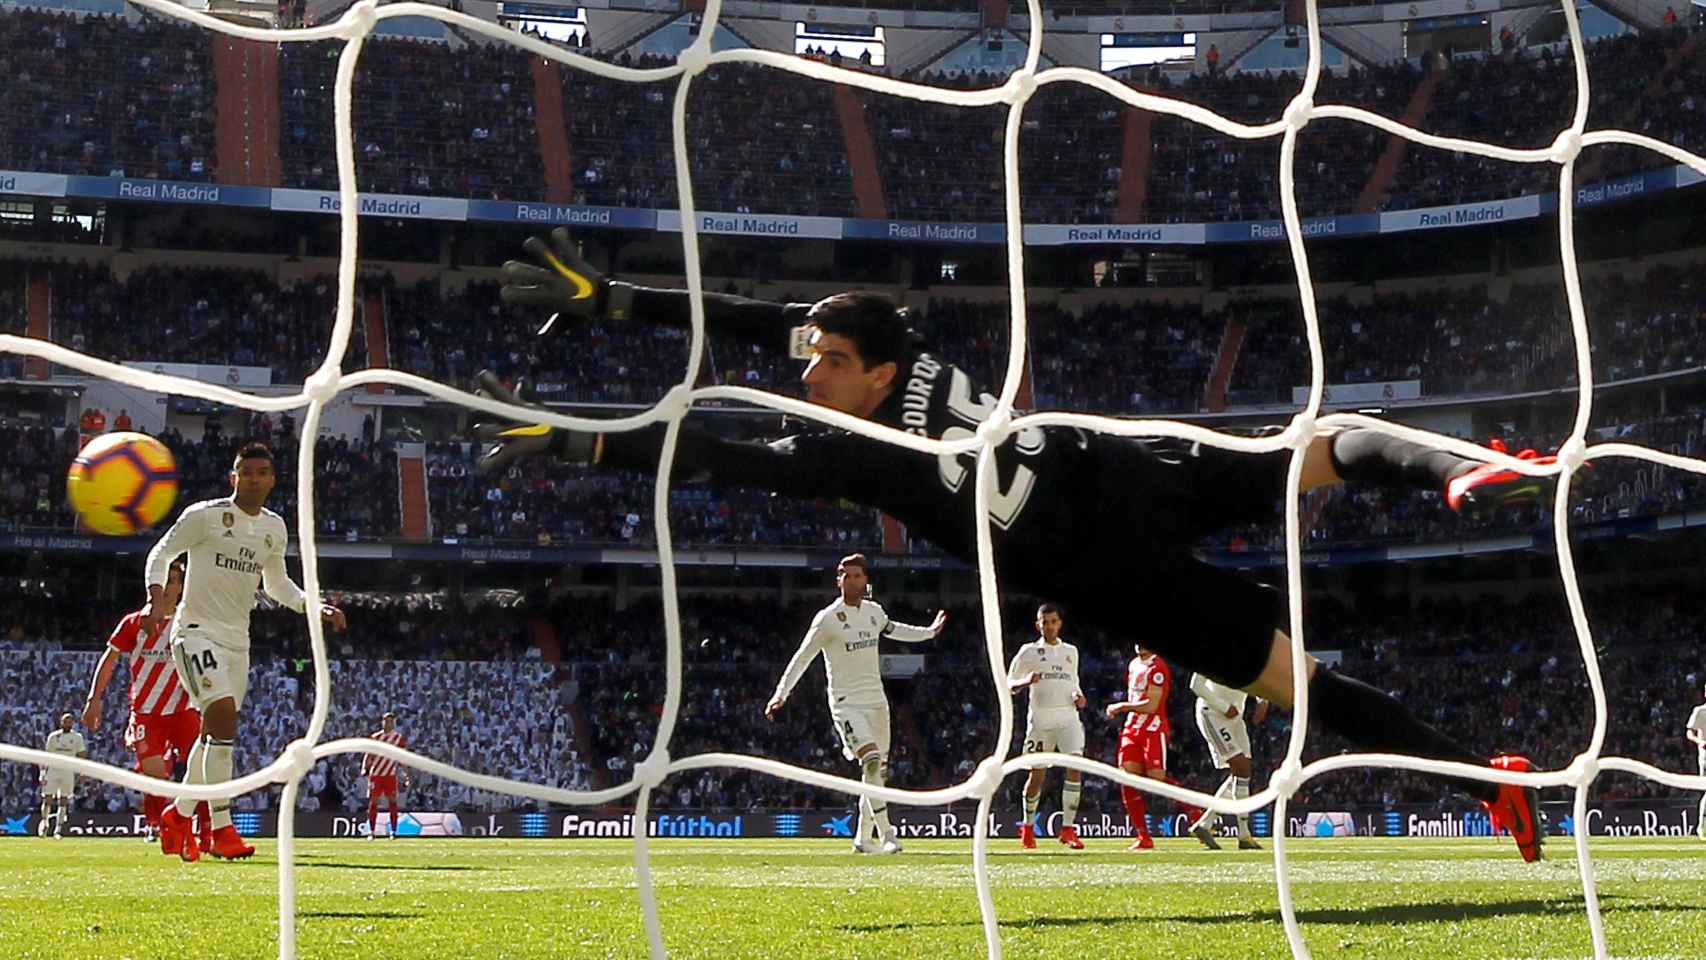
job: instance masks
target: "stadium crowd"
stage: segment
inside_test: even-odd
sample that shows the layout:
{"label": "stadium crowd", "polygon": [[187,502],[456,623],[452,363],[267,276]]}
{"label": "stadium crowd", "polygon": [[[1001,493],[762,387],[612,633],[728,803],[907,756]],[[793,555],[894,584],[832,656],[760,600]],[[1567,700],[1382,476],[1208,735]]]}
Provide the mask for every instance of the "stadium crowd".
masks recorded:
{"label": "stadium crowd", "polygon": [[[357,181],[361,190],[382,193],[524,200],[544,200],[544,176],[534,119],[535,105],[529,55],[512,46],[483,44],[456,50],[444,43],[374,38],[362,48],[355,84],[355,137]],[[280,114],[285,186],[326,190],[337,189],[331,101],[341,41],[283,44],[280,49]]]}
{"label": "stadium crowd", "polygon": [[8,78],[7,96],[0,100],[0,169],[98,176],[122,176],[191,181],[214,180],[214,80],[208,31],[150,13],[131,19],[9,6],[0,15],[0,74]]}
{"label": "stadium crowd", "polygon": [[[214,83],[207,32],[145,14],[135,20],[11,9],[0,15],[1,62],[24,92],[0,107],[0,169],[212,180]],[[534,72],[525,53],[506,45],[461,45],[377,36],[365,45],[357,75],[357,166],[360,188],[374,192],[517,200],[545,199]],[[778,84],[759,66],[718,65],[696,80],[688,122],[688,142],[701,209],[848,216],[856,211],[842,122],[830,86],[814,82]],[[1430,132],[1529,148],[1550,143],[1574,109],[1574,78],[1567,49],[1517,46],[1508,52],[1403,60],[1324,76],[1316,98],[1401,117],[1429,72],[1438,72],[1420,126]],[[954,108],[859,90],[890,218],[1000,222],[1003,218],[1001,143],[1006,114],[999,108]],[[564,67],[559,71],[575,203],[667,208],[676,204],[670,129],[672,82],[625,83]],[[1079,84],[1045,86],[1029,106],[1020,146],[1024,215],[1029,222],[1117,222],[1122,165],[1122,104]],[[1278,218],[1277,138],[1243,141],[1168,115],[1154,117],[1141,222]],[[1706,73],[1706,54],[1677,31],[1645,31],[1590,43],[1590,127],[1621,126],[1697,149],[1706,115],[1696,91]],[[330,99],[339,43],[318,42],[281,47],[280,107],[285,186],[335,188]],[[1375,206],[1397,210],[1555,190],[1553,165],[1508,163],[1412,146]],[[1365,125],[1322,120],[1301,141],[1298,185],[1304,214],[1352,213],[1388,138]],[[1177,79],[1156,68],[1130,82],[1142,89],[1187,100],[1245,122],[1274,121],[1302,82],[1294,71],[1240,71],[1234,65]],[[1669,164],[1652,151],[1598,147],[1584,157],[1578,183]],[[997,85],[1002,77],[978,73],[924,73],[916,79],[956,89]],[[664,67],[666,58],[621,53],[614,62],[633,67]],[[148,84],[120,83],[120,71],[150,76]]]}

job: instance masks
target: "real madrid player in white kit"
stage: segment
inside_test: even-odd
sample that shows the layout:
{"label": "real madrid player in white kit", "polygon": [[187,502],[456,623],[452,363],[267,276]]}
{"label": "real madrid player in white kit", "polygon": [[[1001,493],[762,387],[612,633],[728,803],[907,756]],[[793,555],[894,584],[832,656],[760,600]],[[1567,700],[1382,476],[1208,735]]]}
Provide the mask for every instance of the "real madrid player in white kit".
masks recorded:
{"label": "real madrid player in white kit", "polygon": [[[1037,609],[1036,626],[1040,638],[1021,647],[1010,663],[1008,681],[1012,693],[1029,690],[1029,703],[1023,749],[1025,753],[1050,752],[1083,755],[1085,736],[1079,711],[1087,702],[1079,683],[1079,655],[1075,646],[1059,639],[1063,621],[1059,606],[1046,602]],[[1074,827],[1082,790],[1081,771],[1067,768],[1062,793],[1062,825],[1057,835],[1060,842],[1073,849],[1085,848]],[[1035,849],[1035,821],[1047,768],[1030,769],[1023,791],[1024,820],[1019,830],[1022,849]]]}
{"label": "real madrid player in white kit", "polygon": [[[284,519],[263,506],[276,481],[271,452],[262,444],[250,443],[238,450],[231,473],[232,496],[191,504],[153,547],[146,560],[149,604],[144,613],[144,629],[158,628],[160,603],[171,562],[186,552],[190,560],[181,603],[173,622],[172,653],[182,684],[202,714],[202,733],[186,761],[185,783],[215,783],[231,779],[239,712],[247,690],[249,665],[249,624],[259,585],[279,604],[302,613],[306,599],[285,568],[285,551],[288,537]],[[200,858],[190,825],[196,801],[180,798],[161,815],[161,848],[189,862]],[[243,841],[232,824],[228,797],[211,802],[214,856],[230,859],[250,856],[255,849]],[[339,631],[346,625],[343,612],[326,604],[319,613]]]}
{"label": "real madrid player in white kit", "polygon": [[[1686,727],[1687,738],[1697,746],[1697,756],[1698,770],[1701,775],[1706,775],[1706,701],[1694,708],[1689,717]],[[1702,839],[1706,839],[1706,794],[1703,794],[1697,812],[1697,835]]]}
{"label": "real madrid player in white kit", "polygon": [[[1197,696],[1194,710],[1197,727],[1209,746],[1215,768],[1230,771],[1215,793],[1215,797],[1248,798],[1253,771],[1252,755],[1245,715],[1248,693],[1215,682],[1200,672],[1193,676],[1190,687]],[[1188,828],[1190,833],[1210,849],[1219,849],[1211,829],[1219,814],[1206,808],[1199,818]],[[1247,813],[1237,816],[1239,835],[1238,849],[1261,849],[1260,844],[1253,838]],[[1253,718],[1258,724],[1265,718],[1268,705],[1265,700],[1258,699]]]}
{"label": "real madrid player in white kit", "polygon": [[[43,767],[40,774],[41,797],[41,813],[37,835],[45,837],[51,832],[57,838],[62,837],[65,822],[69,816],[69,807],[75,791],[75,775],[70,769]],[[86,741],[81,733],[73,729],[74,716],[65,712],[59,719],[59,726],[47,735],[44,746],[45,751],[63,756],[88,757]]]}
{"label": "real madrid player in white kit", "polygon": [[[842,595],[817,613],[764,710],[766,718],[772,720],[817,654],[824,655],[830,713],[848,759],[860,764],[862,782],[882,786],[890,741],[890,711],[881,679],[879,641],[887,637],[906,642],[922,642],[938,636],[946,622],[946,613],[940,610],[928,628],[891,621],[880,604],[865,598],[869,579],[866,559],[861,553],[844,557],[837,566],[837,582]],[[853,846],[855,853],[872,852],[867,843],[874,829],[879,851],[892,854],[901,851],[887,814],[885,802],[859,799],[859,824]]]}

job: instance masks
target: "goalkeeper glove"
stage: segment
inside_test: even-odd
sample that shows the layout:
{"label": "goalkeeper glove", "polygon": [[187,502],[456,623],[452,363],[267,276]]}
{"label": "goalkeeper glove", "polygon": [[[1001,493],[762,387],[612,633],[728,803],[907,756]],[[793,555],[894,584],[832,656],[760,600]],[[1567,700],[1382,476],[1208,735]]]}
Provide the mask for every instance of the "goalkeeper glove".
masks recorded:
{"label": "goalkeeper glove", "polygon": [[[598,433],[558,429],[544,423],[520,424],[509,422],[480,422],[473,426],[474,437],[492,446],[485,450],[475,465],[476,474],[487,475],[500,472],[519,460],[543,454],[568,462],[585,464],[595,461],[600,438]],[[483,370],[478,375],[477,395],[512,404],[544,408],[534,400],[531,389],[523,382],[512,393],[491,370]]]}
{"label": "goalkeeper glove", "polygon": [[535,263],[508,260],[502,267],[503,283],[499,295],[507,304],[545,308],[555,311],[536,333],[540,336],[550,336],[576,322],[605,319],[625,320],[630,315],[634,289],[632,285],[609,280],[579,256],[578,247],[564,227],[552,230],[549,240],[530,236],[523,247]]}

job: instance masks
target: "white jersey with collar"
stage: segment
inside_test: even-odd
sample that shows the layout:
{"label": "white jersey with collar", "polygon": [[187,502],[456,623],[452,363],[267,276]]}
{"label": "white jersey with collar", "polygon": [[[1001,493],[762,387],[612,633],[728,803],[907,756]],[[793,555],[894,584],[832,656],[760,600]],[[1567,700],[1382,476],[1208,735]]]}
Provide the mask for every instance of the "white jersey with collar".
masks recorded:
{"label": "white jersey with collar", "polygon": [[[1706,737],[1706,703],[1702,703],[1694,708],[1685,728]],[[1697,751],[1702,761],[1706,763],[1706,744],[1699,744]]]}
{"label": "white jersey with collar", "polygon": [[800,645],[777,684],[775,696],[785,700],[816,655],[821,652],[825,660],[828,699],[832,709],[842,705],[868,707],[886,706],[887,702],[881,679],[879,643],[885,637],[907,642],[921,642],[933,638],[934,632],[927,628],[892,621],[878,602],[865,599],[854,607],[839,597],[816,614]]}
{"label": "white jersey with collar", "polygon": [[61,728],[56,728],[46,736],[44,748],[46,752],[73,757],[81,755],[87,752],[85,740],[81,733],[75,730],[65,730]]}
{"label": "white jersey with collar", "polygon": [[148,553],[147,584],[164,586],[171,561],[183,554],[189,554],[189,565],[176,623],[178,630],[200,630],[212,641],[238,650],[248,650],[250,617],[257,601],[257,588],[263,586],[270,597],[297,612],[304,610],[304,594],[290,578],[284,562],[288,533],[282,517],[264,508],[252,516],[237,506],[231,497],[203,501],[188,507]]}
{"label": "white jersey with collar", "polygon": [[1011,683],[1021,681],[1034,671],[1041,674],[1039,680],[1028,688],[1029,704],[1028,723],[1039,726],[1051,725],[1079,717],[1075,699],[1081,692],[1079,677],[1079,655],[1075,646],[1064,641],[1051,644],[1040,638],[1021,646],[1010,663],[1008,678]]}

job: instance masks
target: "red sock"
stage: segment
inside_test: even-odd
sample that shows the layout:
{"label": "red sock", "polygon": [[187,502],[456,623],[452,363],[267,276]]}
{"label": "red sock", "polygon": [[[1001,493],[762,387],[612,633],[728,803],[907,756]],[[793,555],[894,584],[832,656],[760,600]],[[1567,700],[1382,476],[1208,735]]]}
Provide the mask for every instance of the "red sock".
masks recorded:
{"label": "red sock", "polygon": [[166,804],[165,798],[149,794],[143,794],[143,810],[146,823],[151,827],[158,829],[161,814]]}
{"label": "red sock", "polygon": [[197,802],[195,813],[198,823],[198,834],[202,841],[210,843],[213,830],[211,823],[211,811],[208,801]]}
{"label": "red sock", "polygon": [[[1195,823],[1203,814],[1205,810],[1183,801],[1178,801],[1177,804],[1187,819],[1187,823]],[[1168,784],[1183,788],[1185,785],[1168,773],[1164,778]]]}
{"label": "red sock", "polygon": [[1130,786],[1121,785],[1121,794],[1127,814],[1133,825],[1134,835],[1141,838],[1149,835],[1146,817],[1147,813],[1147,804],[1143,793]]}
{"label": "red sock", "polygon": [[367,815],[369,830],[369,835],[373,835],[375,830],[378,806],[376,799],[370,799],[368,806]]}
{"label": "red sock", "polygon": [[390,834],[396,835],[399,816],[397,808],[394,804],[389,810]]}

